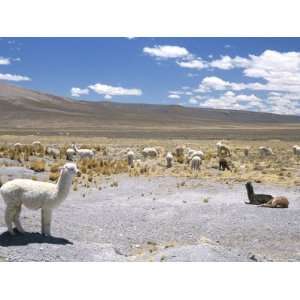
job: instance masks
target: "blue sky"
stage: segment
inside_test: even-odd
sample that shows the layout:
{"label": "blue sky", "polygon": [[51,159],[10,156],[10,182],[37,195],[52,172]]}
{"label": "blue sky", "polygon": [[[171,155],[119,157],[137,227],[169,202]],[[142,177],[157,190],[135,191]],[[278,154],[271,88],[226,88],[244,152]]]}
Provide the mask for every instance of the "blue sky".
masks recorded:
{"label": "blue sky", "polygon": [[75,99],[97,101],[104,100],[126,102],[136,102],[162,104],[177,104],[195,107],[230,108],[289,114],[300,114],[300,38],[294,38],[100,38],[0,38],[0,80],[13,84]]}

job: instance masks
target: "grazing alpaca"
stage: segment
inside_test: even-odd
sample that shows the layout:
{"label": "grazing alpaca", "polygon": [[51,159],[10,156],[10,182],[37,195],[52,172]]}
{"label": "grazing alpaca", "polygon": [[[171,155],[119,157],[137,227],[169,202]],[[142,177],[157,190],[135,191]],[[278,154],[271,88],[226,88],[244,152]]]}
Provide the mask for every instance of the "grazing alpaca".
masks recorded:
{"label": "grazing alpaca", "polygon": [[225,158],[221,158],[219,161],[219,170],[225,171],[226,169],[230,171],[231,171],[231,170],[227,161]]}
{"label": "grazing alpaca", "polygon": [[180,157],[184,156],[184,148],[185,150],[184,146],[179,145],[175,147],[177,148],[175,150],[176,154],[176,157]]}
{"label": "grazing alpaca", "polygon": [[287,198],[283,196],[277,196],[279,197],[275,197],[267,202],[267,203],[259,205],[262,207],[277,208],[288,208],[289,204],[289,202]]}
{"label": "grazing alpaca", "polygon": [[5,216],[5,220],[8,230],[11,235],[15,234],[12,223],[16,224],[17,230],[21,233],[25,232],[19,220],[22,205],[30,209],[35,210],[41,209],[42,215],[42,234],[46,235],[50,235],[50,233],[52,210],[61,204],[66,198],[72,184],[72,178],[79,172],[75,163],[66,163],[61,169],[60,176],[56,184],[25,179],[17,179],[7,182],[1,187],[0,192],[6,204]]}
{"label": "grazing alpaca", "polygon": [[15,143],[13,147],[15,151],[21,152],[23,150],[24,146],[23,144],[19,143]]}
{"label": "grazing alpaca", "polygon": [[300,147],[298,145],[294,145],[293,148],[293,153],[298,156],[300,156]]}
{"label": "grazing alpaca", "polygon": [[247,182],[245,186],[246,186],[249,202],[245,202],[245,204],[259,205],[264,204],[268,202],[273,199],[273,197],[272,195],[262,194],[255,194],[254,191],[253,187],[251,182]]}
{"label": "grazing alpaca", "polygon": [[200,168],[201,162],[202,162],[200,157],[198,156],[194,156],[191,161],[191,169],[194,170],[200,170]]}
{"label": "grazing alpaca", "polygon": [[76,154],[78,154],[80,159],[91,159],[95,156],[95,152],[93,150],[87,149],[80,149],[75,145],[77,144],[73,144],[72,146]]}
{"label": "grazing alpaca", "polygon": [[168,152],[166,156],[167,168],[171,168],[172,167],[173,157],[172,153],[170,152]]}
{"label": "grazing alpaca", "polygon": [[143,149],[142,154],[144,158],[151,157],[149,158],[154,158],[158,157],[158,152],[156,148],[152,147],[147,147]]}
{"label": "grazing alpaca", "polygon": [[245,156],[249,156],[249,152],[250,148],[249,147],[245,147],[247,148],[244,148],[244,154]]}
{"label": "grazing alpaca", "polygon": [[43,147],[40,141],[36,141],[32,142],[32,148],[35,153],[39,152],[43,152]]}
{"label": "grazing alpaca", "polygon": [[132,169],[134,166],[134,152],[131,150],[130,149],[127,153],[127,160],[128,164]]}
{"label": "grazing alpaca", "polygon": [[228,145],[226,145],[222,142],[221,141],[217,143],[216,142],[217,152],[218,156],[223,157],[229,156],[230,158],[231,154],[230,149]]}
{"label": "grazing alpaca", "polygon": [[73,161],[73,158],[75,154],[76,154],[74,149],[72,148],[68,148],[66,151],[66,159],[70,161]]}
{"label": "grazing alpaca", "polygon": [[263,146],[259,147],[259,152],[261,157],[264,157],[273,155],[273,152],[271,148],[270,147],[266,147]]}
{"label": "grazing alpaca", "polygon": [[60,150],[57,148],[55,148],[51,146],[50,146],[46,148],[46,154],[53,157],[53,159],[57,159],[60,155]]}

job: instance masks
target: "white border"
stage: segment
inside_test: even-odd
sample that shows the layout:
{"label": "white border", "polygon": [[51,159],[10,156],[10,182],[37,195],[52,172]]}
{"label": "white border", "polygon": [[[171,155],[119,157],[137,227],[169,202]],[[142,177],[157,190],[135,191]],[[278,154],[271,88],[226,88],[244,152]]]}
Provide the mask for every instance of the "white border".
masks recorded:
{"label": "white border", "polygon": [[161,299],[241,299],[245,300],[262,299],[289,299],[287,300],[298,299],[299,293],[298,263],[2,263],[0,265],[1,299],[41,299],[45,300],[52,299],[88,299],[132,299],[146,300]]}
{"label": "white border", "polygon": [[2,0],[0,4],[1,17],[0,22],[0,36],[142,36],[271,36],[300,36],[299,15],[299,1],[293,0],[264,0],[205,0],[147,0],[33,0]]}
{"label": "white border", "polygon": [[[257,264],[233,263],[161,263],[121,263],[4,263],[0,263],[0,299],[88,299],[152,299],[237,299],[242,300],[252,299],[296,299],[299,294],[299,263],[261,263]],[[0,36],[175,36],[300,36],[298,0],[274,1],[264,0],[210,0],[205,2],[200,0],[186,0],[182,1],[168,0],[104,0],[64,0],[2,0],[0,4]]]}

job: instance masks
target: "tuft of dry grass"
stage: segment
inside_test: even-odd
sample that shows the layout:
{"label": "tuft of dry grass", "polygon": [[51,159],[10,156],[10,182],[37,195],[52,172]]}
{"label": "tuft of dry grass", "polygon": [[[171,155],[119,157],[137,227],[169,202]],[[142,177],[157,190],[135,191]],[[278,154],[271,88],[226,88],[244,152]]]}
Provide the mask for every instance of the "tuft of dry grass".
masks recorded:
{"label": "tuft of dry grass", "polygon": [[58,179],[60,175],[60,172],[50,172],[49,176],[49,180],[52,181],[56,182]]}
{"label": "tuft of dry grass", "polygon": [[46,168],[46,162],[43,160],[35,160],[30,162],[30,169],[35,171],[36,172],[44,172]]}

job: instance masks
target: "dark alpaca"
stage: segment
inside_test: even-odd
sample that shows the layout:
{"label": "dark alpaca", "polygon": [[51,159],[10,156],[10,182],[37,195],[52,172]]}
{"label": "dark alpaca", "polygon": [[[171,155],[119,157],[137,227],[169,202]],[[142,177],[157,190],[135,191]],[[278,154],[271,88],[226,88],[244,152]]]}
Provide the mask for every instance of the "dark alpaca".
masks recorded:
{"label": "dark alpaca", "polygon": [[259,205],[267,203],[271,200],[273,199],[273,197],[272,195],[262,194],[255,194],[254,191],[253,187],[251,182],[247,182],[245,186],[246,186],[249,202],[245,202],[245,204]]}
{"label": "dark alpaca", "polygon": [[231,170],[226,159],[223,158],[219,160],[219,170],[225,171],[226,169],[230,171]]}

